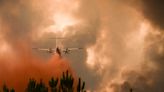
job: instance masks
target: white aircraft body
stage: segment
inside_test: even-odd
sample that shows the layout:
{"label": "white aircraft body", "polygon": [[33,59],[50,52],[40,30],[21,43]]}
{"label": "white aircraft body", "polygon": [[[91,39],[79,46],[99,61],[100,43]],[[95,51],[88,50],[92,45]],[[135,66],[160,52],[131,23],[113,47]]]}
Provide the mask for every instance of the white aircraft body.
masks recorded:
{"label": "white aircraft body", "polygon": [[[37,50],[40,51],[44,51],[48,53],[53,54],[57,53],[61,58],[63,52],[65,54],[70,54],[71,51],[80,50],[84,48],[63,48],[65,49],[60,48],[57,46],[54,47],[56,48],[32,48]],[[62,39],[60,38],[54,38],[57,39]],[[55,42],[56,44],[56,39]]]}

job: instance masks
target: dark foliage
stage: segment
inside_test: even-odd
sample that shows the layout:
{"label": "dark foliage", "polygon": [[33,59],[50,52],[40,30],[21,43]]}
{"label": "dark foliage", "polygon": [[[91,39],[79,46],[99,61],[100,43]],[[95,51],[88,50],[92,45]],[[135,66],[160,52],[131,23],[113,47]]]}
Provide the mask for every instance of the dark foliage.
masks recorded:
{"label": "dark foliage", "polygon": [[[77,85],[75,84],[73,76],[66,71],[65,73],[64,71],[62,75],[59,79],[57,78],[52,77],[49,81],[48,84],[49,84],[47,87],[41,79],[38,83],[35,79],[30,79],[27,86],[25,90],[25,92],[86,92],[85,89],[85,82],[82,82],[80,77]],[[16,91],[12,88],[13,89],[9,89],[5,84],[2,89],[3,91],[1,92],[14,92]]]}
{"label": "dark foliage", "polygon": [[65,75],[64,71],[62,77],[60,80],[60,90],[62,90],[62,92],[73,92],[73,86],[74,80],[72,76],[68,74],[68,70]]}
{"label": "dark foliage", "polygon": [[81,78],[80,77],[78,83],[77,88],[77,92],[85,92],[84,87],[85,87],[85,83],[84,81],[81,86],[81,82]]}
{"label": "dark foliage", "polygon": [[51,92],[57,92],[57,89],[58,79],[54,80],[56,79],[52,78],[51,79],[49,82],[49,85],[51,89]]}
{"label": "dark foliage", "polygon": [[3,91],[1,92],[14,92],[16,91],[12,88],[13,89],[9,89],[6,85],[3,85],[3,90],[2,88]]}

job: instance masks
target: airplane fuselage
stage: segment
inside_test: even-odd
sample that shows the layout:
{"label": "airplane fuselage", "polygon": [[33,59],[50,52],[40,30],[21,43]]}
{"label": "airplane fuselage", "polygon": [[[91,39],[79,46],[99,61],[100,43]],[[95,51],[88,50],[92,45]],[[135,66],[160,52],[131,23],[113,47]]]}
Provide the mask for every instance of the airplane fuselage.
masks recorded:
{"label": "airplane fuselage", "polygon": [[54,51],[52,48],[49,48],[48,53],[55,53],[59,54],[60,57],[61,55],[61,50],[58,46]]}
{"label": "airplane fuselage", "polygon": [[56,51],[56,53],[60,54],[58,55],[61,56],[61,51],[57,46]]}

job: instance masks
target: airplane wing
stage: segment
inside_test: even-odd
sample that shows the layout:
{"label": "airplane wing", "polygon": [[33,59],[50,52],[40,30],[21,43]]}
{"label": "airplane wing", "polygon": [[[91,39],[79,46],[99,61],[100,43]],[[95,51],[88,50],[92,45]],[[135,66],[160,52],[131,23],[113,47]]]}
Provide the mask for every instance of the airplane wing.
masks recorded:
{"label": "airplane wing", "polygon": [[74,50],[79,50],[84,48],[66,48],[62,50],[67,50],[71,51]]}
{"label": "airplane wing", "polygon": [[45,48],[32,48],[40,51],[49,51],[49,49]]}
{"label": "airplane wing", "polygon": [[68,50],[79,50],[84,48],[68,48]]}
{"label": "airplane wing", "polygon": [[60,51],[65,52],[63,53],[68,54],[72,51],[84,49],[82,48],[65,48]]}

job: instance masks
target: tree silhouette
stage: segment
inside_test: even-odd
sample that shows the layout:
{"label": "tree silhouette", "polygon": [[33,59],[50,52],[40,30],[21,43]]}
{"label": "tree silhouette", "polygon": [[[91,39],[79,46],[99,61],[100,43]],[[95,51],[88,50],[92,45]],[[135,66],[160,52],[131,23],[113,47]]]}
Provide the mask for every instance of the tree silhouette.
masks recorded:
{"label": "tree silhouette", "polygon": [[11,92],[15,92],[15,90],[13,88],[9,91]]}
{"label": "tree silhouette", "polygon": [[134,89],[130,88],[130,92],[133,92],[133,90]]}
{"label": "tree silhouette", "polygon": [[3,88],[3,92],[9,92],[9,89],[4,83]]}
{"label": "tree silhouette", "polygon": [[[85,89],[85,82],[82,82],[80,77],[78,80],[78,81],[77,85],[75,85],[73,76],[72,75],[68,73],[68,69],[65,73],[64,71],[62,75],[59,79],[57,77],[55,80],[53,76],[48,82],[50,88],[50,92],[86,92]],[[25,92],[48,92],[48,87],[46,87],[46,86],[42,80],[41,80],[37,83],[38,82],[34,79],[29,79],[29,81],[25,90]],[[13,89],[9,89],[6,85],[3,85],[3,92],[14,92],[16,91],[12,88]],[[60,83],[59,81],[60,79]]]}
{"label": "tree silhouette", "polygon": [[30,79],[26,89],[26,92],[35,92],[36,88],[36,80],[32,79]]}
{"label": "tree silhouette", "polygon": [[77,92],[87,92],[84,90],[85,84],[85,83],[84,81],[81,86],[81,82],[81,78],[80,77],[78,83],[77,88]]}
{"label": "tree silhouette", "polygon": [[37,83],[35,92],[48,92],[48,88],[46,86],[42,81],[41,79],[40,82],[41,83]]}
{"label": "tree silhouette", "polygon": [[73,86],[74,80],[71,74],[70,76],[68,73],[68,69],[66,72],[66,75],[63,71],[63,74],[60,80],[60,88],[62,91],[63,92],[73,92]]}
{"label": "tree silhouette", "polygon": [[50,81],[49,80],[49,85],[51,89],[51,92],[57,92],[57,88],[58,80],[57,78],[56,80],[52,77]]}
{"label": "tree silhouette", "polygon": [[9,89],[4,83],[3,88],[3,92],[14,92],[16,91],[12,88],[13,89]]}

